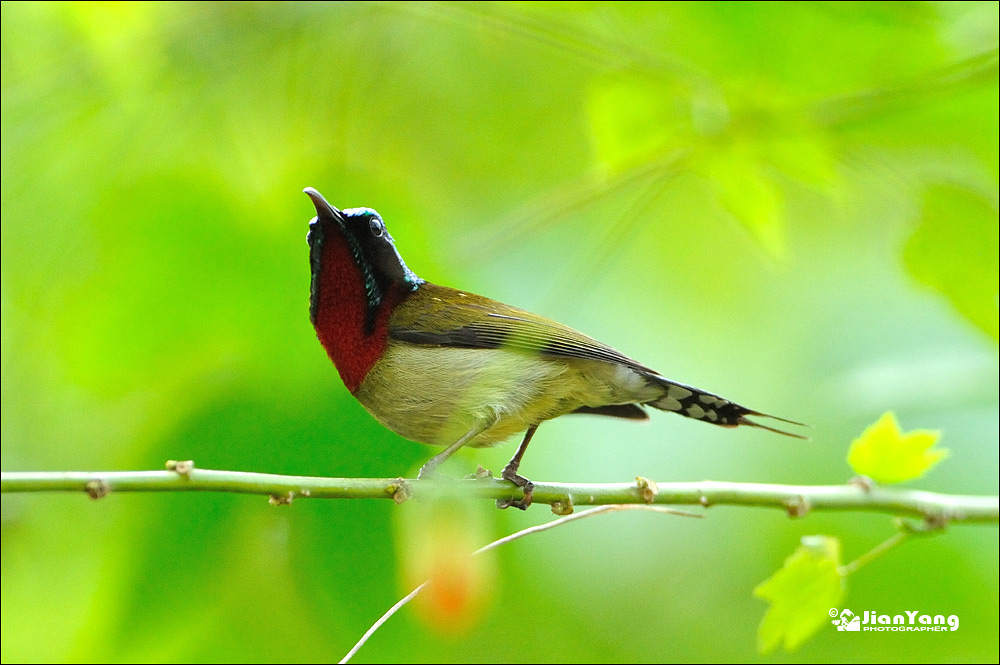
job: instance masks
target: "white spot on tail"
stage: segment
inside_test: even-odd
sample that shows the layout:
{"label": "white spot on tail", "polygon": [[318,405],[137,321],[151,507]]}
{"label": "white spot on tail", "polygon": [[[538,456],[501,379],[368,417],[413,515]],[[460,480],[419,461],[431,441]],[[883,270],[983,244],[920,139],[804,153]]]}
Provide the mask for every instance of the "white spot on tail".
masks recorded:
{"label": "white spot on tail", "polygon": [[668,389],[668,396],[675,399],[680,400],[684,399],[692,395],[694,393],[692,391],[678,386],[671,385]]}
{"label": "white spot on tail", "polygon": [[656,403],[660,408],[673,411],[680,411],[682,407],[681,403],[677,400],[670,397],[664,397],[657,401]]}
{"label": "white spot on tail", "polygon": [[687,413],[690,417],[697,418],[702,418],[706,413],[698,404],[694,404],[687,408]]}

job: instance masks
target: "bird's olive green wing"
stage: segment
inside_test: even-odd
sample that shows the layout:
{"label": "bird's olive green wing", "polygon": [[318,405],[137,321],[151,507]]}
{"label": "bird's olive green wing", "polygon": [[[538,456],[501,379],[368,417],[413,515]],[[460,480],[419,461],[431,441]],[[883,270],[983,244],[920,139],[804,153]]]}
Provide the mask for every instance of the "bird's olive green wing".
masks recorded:
{"label": "bird's olive green wing", "polygon": [[389,338],[416,344],[451,347],[493,349],[502,348],[548,356],[596,360],[621,364],[643,373],[656,373],[614,349],[568,327],[523,310],[480,296],[425,282],[398,306],[389,323]]}

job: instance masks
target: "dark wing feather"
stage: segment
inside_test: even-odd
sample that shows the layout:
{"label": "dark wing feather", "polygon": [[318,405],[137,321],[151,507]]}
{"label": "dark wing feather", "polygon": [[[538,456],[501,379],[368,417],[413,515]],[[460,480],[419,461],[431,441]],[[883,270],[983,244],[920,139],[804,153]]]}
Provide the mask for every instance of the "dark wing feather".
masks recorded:
{"label": "dark wing feather", "polygon": [[601,415],[619,418],[638,420],[648,420],[650,416],[637,404],[618,404],[598,407],[592,407],[584,406],[579,408],[571,413]]}
{"label": "dark wing feather", "polygon": [[568,327],[523,310],[480,296],[425,282],[398,306],[390,321],[389,338],[414,344],[485,349],[505,348],[548,356],[596,360],[622,364],[643,373],[656,373],[608,346]]}

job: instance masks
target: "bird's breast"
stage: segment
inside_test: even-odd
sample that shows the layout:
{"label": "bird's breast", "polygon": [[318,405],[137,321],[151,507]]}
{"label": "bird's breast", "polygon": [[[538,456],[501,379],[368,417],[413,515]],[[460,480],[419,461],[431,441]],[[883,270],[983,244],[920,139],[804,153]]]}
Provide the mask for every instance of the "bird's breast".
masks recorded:
{"label": "bird's breast", "polygon": [[409,344],[390,340],[385,351],[364,378],[355,395],[371,414],[390,429],[411,440],[438,445],[450,444],[484,421],[499,418],[495,425],[468,444],[475,447],[492,445],[543,421],[575,410],[581,406],[597,406],[635,401],[635,392],[645,382],[629,369],[611,363],[554,358],[516,352],[506,349],[472,349]]}

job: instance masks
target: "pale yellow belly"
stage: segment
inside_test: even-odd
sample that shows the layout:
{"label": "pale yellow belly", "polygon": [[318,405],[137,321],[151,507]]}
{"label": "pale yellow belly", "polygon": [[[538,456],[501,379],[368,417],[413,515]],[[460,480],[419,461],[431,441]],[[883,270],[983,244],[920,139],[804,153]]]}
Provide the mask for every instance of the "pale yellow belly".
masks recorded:
{"label": "pale yellow belly", "polygon": [[501,349],[460,349],[392,343],[364,380],[355,395],[370,413],[388,428],[409,439],[435,445],[449,445],[477,426],[498,418],[497,423],[467,444],[476,447],[496,444],[545,420],[573,411],[582,406],[598,406],[652,400],[662,393],[640,375],[620,365],[598,361],[542,357]]}

